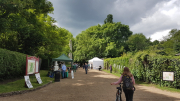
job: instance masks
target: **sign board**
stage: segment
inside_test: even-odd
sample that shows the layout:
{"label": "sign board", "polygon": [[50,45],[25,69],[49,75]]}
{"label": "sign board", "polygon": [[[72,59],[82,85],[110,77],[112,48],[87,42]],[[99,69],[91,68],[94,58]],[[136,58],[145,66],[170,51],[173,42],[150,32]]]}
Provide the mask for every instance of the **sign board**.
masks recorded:
{"label": "sign board", "polygon": [[27,66],[28,70],[27,73],[30,74],[36,73],[35,72],[35,60],[28,60],[28,68]]}
{"label": "sign board", "polygon": [[174,72],[163,72],[163,80],[166,81],[174,81]]}
{"label": "sign board", "polygon": [[33,88],[33,87],[30,81],[29,76],[24,76],[25,80],[25,82],[28,88]]}
{"label": "sign board", "polygon": [[37,58],[33,56],[30,57],[26,56],[26,75],[31,74],[39,73],[39,58]]}
{"label": "sign board", "polygon": [[42,82],[41,77],[40,79],[40,74],[38,73],[36,74],[35,75],[37,80],[40,85]]}

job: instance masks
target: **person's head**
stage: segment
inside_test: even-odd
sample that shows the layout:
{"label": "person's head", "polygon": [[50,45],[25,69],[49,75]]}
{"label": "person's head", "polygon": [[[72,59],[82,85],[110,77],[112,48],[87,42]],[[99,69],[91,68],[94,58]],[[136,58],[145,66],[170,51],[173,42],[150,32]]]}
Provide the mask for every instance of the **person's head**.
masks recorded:
{"label": "person's head", "polygon": [[132,77],[132,75],[128,67],[124,67],[124,70],[122,75],[126,75],[125,74],[131,77]]}

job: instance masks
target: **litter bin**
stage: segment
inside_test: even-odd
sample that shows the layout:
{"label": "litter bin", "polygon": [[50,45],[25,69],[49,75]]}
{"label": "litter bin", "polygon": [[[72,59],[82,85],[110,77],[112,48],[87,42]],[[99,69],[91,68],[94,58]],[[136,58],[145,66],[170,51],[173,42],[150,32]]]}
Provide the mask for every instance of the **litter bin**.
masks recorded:
{"label": "litter bin", "polygon": [[68,77],[68,71],[67,73],[67,79]]}
{"label": "litter bin", "polygon": [[60,71],[55,71],[55,82],[60,82]]}

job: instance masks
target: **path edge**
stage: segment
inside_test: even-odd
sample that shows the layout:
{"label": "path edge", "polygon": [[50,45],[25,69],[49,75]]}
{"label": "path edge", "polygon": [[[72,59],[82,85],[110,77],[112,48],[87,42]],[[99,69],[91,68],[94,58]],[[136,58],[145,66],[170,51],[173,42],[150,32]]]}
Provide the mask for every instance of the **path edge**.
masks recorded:
{"label": "path edge", "polygon": [[52,83],[54,83],[52,81],[42,86],[32,89],[19,91],[16,91],[5,93],[0,94],[0,97],[7,97],[15,95],[23,94],[27,93],[38,90],[47,86]]}

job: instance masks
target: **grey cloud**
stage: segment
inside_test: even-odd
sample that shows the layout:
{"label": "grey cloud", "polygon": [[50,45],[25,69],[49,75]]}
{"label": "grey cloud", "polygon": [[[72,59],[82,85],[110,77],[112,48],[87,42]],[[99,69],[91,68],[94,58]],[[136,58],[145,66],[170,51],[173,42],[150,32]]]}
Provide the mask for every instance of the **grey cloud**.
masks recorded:
{"label": "grey cloud", "polygon": [[85,30],[91,26],[97,25],[99,23],[103,24],[105,19],[109,13],[113,15],[113,21],[116,22],[122,22],[122,23],[130,26],[130,27],[141,21],[141,17],[142,18],[146,16],[148,11],[150,13],[153,12],[152,8],[159,2],[166,1],[168,0],[48,0],[53,3],[54,8],[54,12],[53,16],[52,14],[49,15],[56,19],[58,24],[59,24],[59,27],[63,27],[69,30],[74,36],[74,37],[82,31]]}

